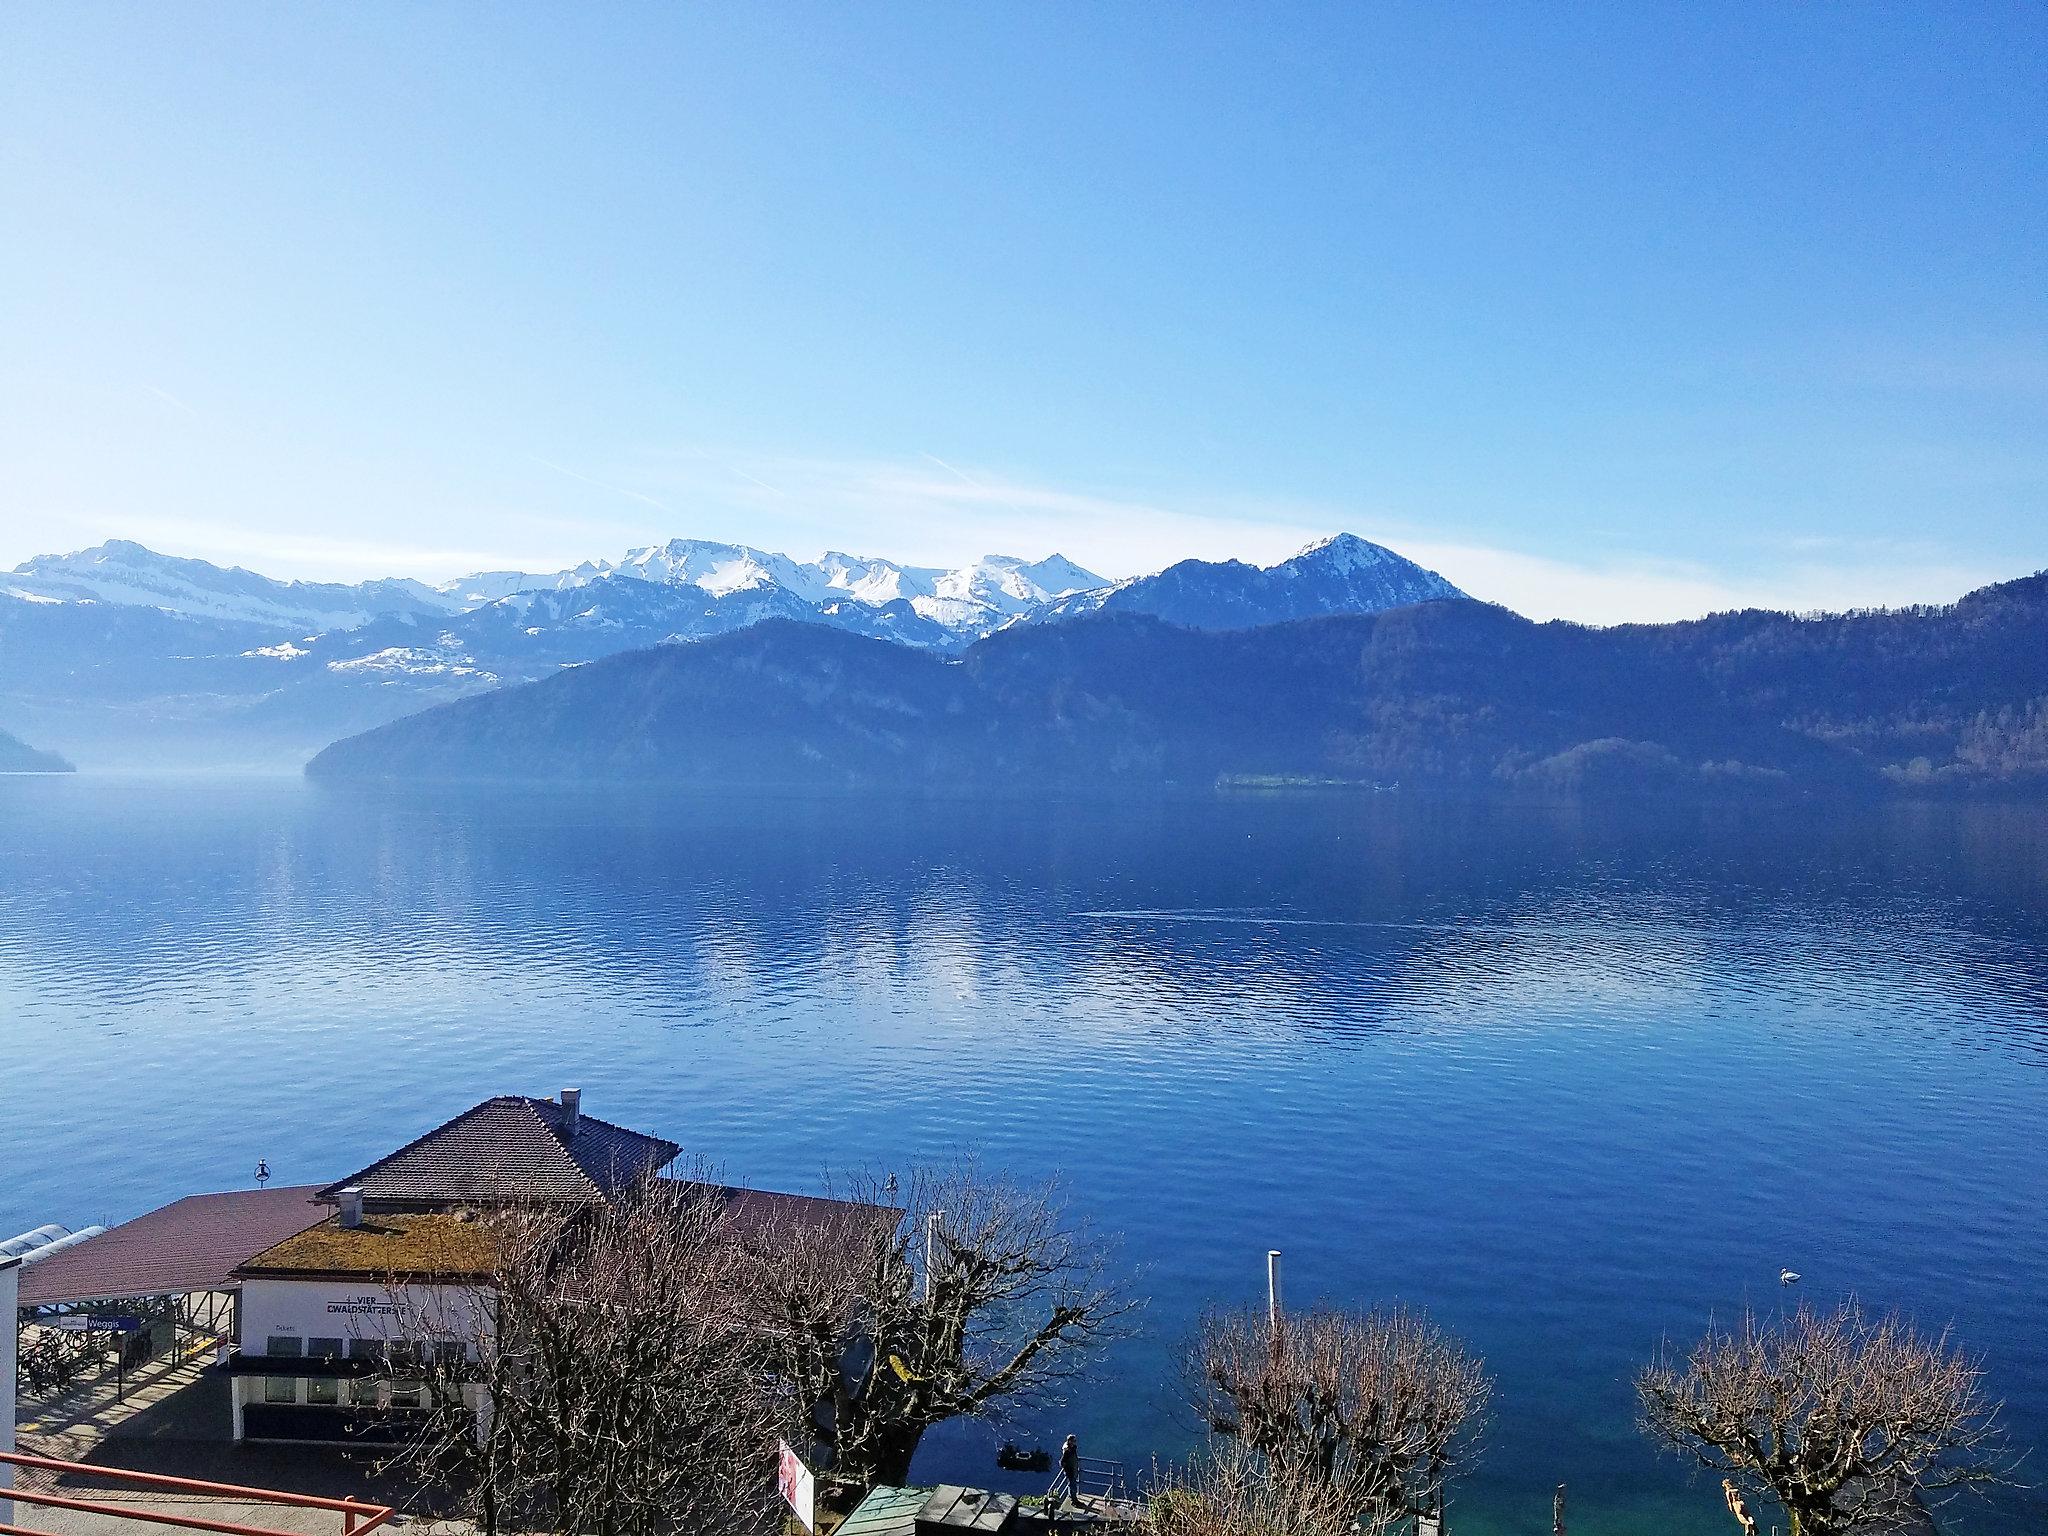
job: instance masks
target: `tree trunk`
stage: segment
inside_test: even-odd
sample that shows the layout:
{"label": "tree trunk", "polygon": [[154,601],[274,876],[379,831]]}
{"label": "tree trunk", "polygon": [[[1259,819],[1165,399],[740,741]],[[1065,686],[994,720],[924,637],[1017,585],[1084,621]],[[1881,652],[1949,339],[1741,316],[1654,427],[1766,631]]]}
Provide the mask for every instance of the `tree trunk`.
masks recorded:
{"label": "tree trunk", "polygon": [[907,1483],[911,1464],[922,1437],[925,1425],[893,1423],[882,1427],[875,1437],[874,1480],[878,1483],[902,1486]]}

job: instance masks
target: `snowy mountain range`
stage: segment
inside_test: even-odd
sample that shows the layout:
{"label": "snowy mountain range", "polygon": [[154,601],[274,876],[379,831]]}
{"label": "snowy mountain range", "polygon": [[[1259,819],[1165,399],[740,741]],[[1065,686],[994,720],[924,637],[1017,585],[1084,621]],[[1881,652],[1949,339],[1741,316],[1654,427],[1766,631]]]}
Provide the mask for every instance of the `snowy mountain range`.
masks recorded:
{"label": "snowy mountain range", "polygon": [[573,617],[617,600],[635,615],[651,612],[650,593],[660,592],[681,603],[685,630],[692,604],[721,604],[741,594],[782,608],[782,597],[829,612],[850,603],[879,611],[901,601],[911,614],[949,635],[977,636],[1030,609],[1068,595],[1108,586],[1106,580],[1057,555],[1036,562],[994,554],[957,569],[919,567],[832,552],[810,563],[736,544],[680,539],[550,573],[477,572],[434,586],[401,577],[340,584],[278,580],[245,570],[157,553],[129,540],[113,540],[95,548],[30,560],[0,578],[0,593],[29,601],[92,602],[151,607],[183,617],[279,625],[318,632],[354,628],[388,617],[434,618],[465,614],[500,603],[512,611],[533,606],[542,594],[582,594],[589,602],[555,601],[550,608]]}
{"label": "snowy mountain range", "polygon": [[483,571],[433,585],[402,577],[343,584],[291,581],[156,552],[128,540],[31,560],[0,576],[0,719],[89,762],[112,744],[123,761],[169,751],[207,761],[299,762],[330,740],[435,703],[640,648],[725,634],[773,619],[792,620],[951,655],[1008,626],[1064,622],[1098,611],[1151,614],[1187,628],[1233,629],[1322,614],[1362,613],[1463,595],[1442,578],[1367,540],[1339,534],[1271,567],[1186,560],[1157,574],[1114,583],[1057,554],[1038,560],[994,554],[951,569],[831,552],[809,562],[733,543],[680,538],[554,572]]}

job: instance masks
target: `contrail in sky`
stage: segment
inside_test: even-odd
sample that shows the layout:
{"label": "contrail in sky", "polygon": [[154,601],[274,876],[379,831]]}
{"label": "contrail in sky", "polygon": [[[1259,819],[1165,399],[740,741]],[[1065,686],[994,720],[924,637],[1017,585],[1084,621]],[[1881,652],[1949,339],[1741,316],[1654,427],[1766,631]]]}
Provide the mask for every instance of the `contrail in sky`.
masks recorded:
{"label": "contrail in sky", "polygon": [[956,466],[937,456],[928,452],[921,452],[920,456],[956,476],[966,483],[979,489],[983,489],[982,483]]}
{"label": "contrail in sky", "polygon": [[567,477],[597,488],[636,500],[674,516],[674,508],[646,494],[598,480],[537,456],[527,455],[531,461]]}
{"label": "contrail in sky", "polygon": [[169,392],[159,387],[145,382],[140,385],[143,389],[196,420],[201,420],[200,413],[186,402]]}

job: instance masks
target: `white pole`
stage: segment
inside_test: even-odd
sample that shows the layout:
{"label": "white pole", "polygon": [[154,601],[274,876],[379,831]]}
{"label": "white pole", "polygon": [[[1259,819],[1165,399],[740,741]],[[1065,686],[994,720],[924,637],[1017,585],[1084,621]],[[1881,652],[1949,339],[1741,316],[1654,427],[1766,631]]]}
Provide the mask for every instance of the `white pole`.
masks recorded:
{"label": "white pole", "polygon": [[1267,1271],[1269,1299],[1269,1327],[1274,1334],[1279,1333],[1281,1317],[1281,1250],[1268,1250],[1267,1259]]}
{"label": "white pole", "polygon": [[942,1217],[940,1213],[933,1212],[928,1215],[926,1263],[924,1282],[925,1301],[928,1305],[932,1299],[933,1281]]}
{"label": "white pole", "polygon": [[[17,1356],[19,1259],[0,1257],[0,1452],[13,1453],[16,1448]],[[15,1518],[14,1501],[4,1496],[4,1491],[15,1486],[12,1464],[0,1463],[0,1524],[12,1524]]]}

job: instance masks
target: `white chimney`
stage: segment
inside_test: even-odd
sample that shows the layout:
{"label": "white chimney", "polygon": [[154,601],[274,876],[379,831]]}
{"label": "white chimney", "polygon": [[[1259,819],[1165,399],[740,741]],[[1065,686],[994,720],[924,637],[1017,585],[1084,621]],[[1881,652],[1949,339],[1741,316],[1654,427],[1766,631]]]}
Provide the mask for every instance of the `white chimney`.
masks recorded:
{"label": "white chimney", "polygon": [[359,1187],[349,1186],[338,1191],[340,1210],[340,1225],[346,1228],[361,1227],[363,1211],[363,1192]]}
{"label": "white chimney", "polygon": [[580,1105],[582,1093],[581,1088],[564,1088],[560,1094],[560,1103],[564,1111],[564,1135],[574,1138],[580,1126]]}

